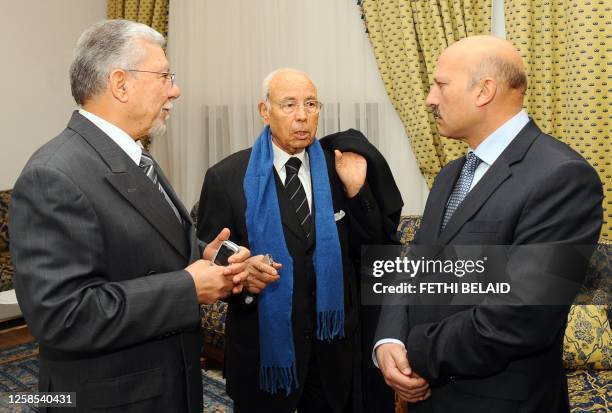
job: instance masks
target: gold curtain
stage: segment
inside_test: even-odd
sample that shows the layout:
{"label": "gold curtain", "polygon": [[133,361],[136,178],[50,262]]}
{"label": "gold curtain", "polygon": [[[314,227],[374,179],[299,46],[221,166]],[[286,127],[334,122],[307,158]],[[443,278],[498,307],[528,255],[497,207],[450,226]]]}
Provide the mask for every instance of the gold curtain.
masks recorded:
{"label": "gold curtain", "polygon": [[169,0],[108,0],[107,15],[108,19],[125,19],[143,23],[153,28],[166,37],[168,30],[168,10]]}
{"label": "gold curtain", "polygon": [[507,38],[515,44],[525,60],[529,83],[526,100],[527,111],[543,130],[571,146],[585,157],[598,172],[604,186],[604,223],[601,238],[612,239],[612,181],[609,98],[610,86],[609,61],[610,57],[609,26],[612,15],[607,0],[550,0],[545,2],[538,0],[505,0],[505,15]]}
{"label": "gold curtain", "polygon": [[403,123],[416,156],[419,167],[429,186],[431,186],[436,175],[447,162],[465,153],[466,146],[458,141],[442,138],[438,135],[433,117],[425,105],[425,100],[432,82],[432,75],[438,55],[450,44],[469,35],[490,33],[491,0],[363,0],[362,5],[363,15],[381,76],[388,94],[394,107]]}

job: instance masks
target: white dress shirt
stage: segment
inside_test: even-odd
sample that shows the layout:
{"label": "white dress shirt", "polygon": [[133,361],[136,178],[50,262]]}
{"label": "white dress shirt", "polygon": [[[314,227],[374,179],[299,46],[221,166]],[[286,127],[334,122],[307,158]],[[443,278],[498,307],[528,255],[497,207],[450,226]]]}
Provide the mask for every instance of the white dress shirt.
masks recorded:
{"label": "white dress shirt", "polygon": [[[501,154],[514,139],[529,121],[528,115],[522,110],[503,124],[477,146],[474,150],[471,149],[467,152],[472,152],[482,160],[478,167],[476,168],[472,182],[470,186],[470,190],[475,186]],[[405,344],[401,341],[396,339],[389,338],[377,341],[372,352],[372,358],[376,368],[378,366],[375,354],[377,348],[381,345],[387,343],[395,343],[399,344],[405,348]]]}
{"label": "white dress shirt", "polygon": [[528,115],[522,110],[497,129],[475,148],[472,152],[483,161],[476,168],[470,190],[474,187],[483,176],[489,168],[524,127],[529,121]]}
{"label": "white dress shirt", "polygon": [[142,148],[140,141],[136,141],[129,136],[126,132],[113,124],[81,108],[78,112],[92,122],[115,142],[138,166],[140,163],[142,152]]}
{"label": "white dress shirt", "polygon": [[309,158],[306,150],[303,151],[294,155],[291,155],[287,153],[280,148],[272,141],[273,155],[273,163],[282,183],[284,185],[287,174],[286,172],[285,163],[292,157],[297,157],[302,163],[302,164],[298,171],[298,177],[300,180],[305,191],[309,208],[312,214],[312,190],[311,177],[309,163]]}

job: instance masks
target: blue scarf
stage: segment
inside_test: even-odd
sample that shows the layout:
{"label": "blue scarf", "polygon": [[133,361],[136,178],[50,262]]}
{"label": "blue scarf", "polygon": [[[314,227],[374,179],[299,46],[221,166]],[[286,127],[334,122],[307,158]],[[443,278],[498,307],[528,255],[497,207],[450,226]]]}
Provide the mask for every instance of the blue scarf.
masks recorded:
{"label": "blue scarf", "polygon": [[[243,184],[247,205],[245,214],[249,243],[252,255],[270,253],[275,261],[283,264],[278,282],[269,284],[258,297],[260,353],[260,389],[273,394],[284,388],[287,395],[298,386],[294,346],[292,332],[293,262],[286,245],[277,196],[274,172],[272,143],[269,126],[266,126],[253,146]],[[314,256],[314,265],[316,276],[317,339],[328,340],[344,336],[344,312],[343,269],[340,245],[334,217],[330,185],[324,153],[316,138],[308,148],[312,183],[316,240]]]}

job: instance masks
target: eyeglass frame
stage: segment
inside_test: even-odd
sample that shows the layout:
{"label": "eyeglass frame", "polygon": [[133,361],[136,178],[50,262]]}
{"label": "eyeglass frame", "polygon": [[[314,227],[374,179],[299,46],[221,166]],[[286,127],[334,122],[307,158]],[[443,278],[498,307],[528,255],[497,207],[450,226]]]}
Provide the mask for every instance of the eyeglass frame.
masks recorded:
{"label": "eyeglass frame", "polygon": [[[299,103],[293,100],[289,100],[280,102],[275,102],[268,98],[266,101],[270,103],[273,103],[279,106],[281,110],[284,114],[289,115],[294,114],[298,109],[301,105],[304,109],[305,113],[311,115],[319,114],[324,104],[316,99],[309,99],[303,102]],[[316,103],[317,110],[314,112],[310,112],[305,105],[310,102]],[[287,103],[294,103],[296,106],[294,110],[287,112],[284,108]]]}
{"label": "eyeglass frame", "polygon": [[176,73],[164,72],[149,71],[145,70],[129,69],[124,69],[129,72],[148,73],[156,74],[164,76],[166,80],[170,80],[171,87],[175,85],[175,81]]}

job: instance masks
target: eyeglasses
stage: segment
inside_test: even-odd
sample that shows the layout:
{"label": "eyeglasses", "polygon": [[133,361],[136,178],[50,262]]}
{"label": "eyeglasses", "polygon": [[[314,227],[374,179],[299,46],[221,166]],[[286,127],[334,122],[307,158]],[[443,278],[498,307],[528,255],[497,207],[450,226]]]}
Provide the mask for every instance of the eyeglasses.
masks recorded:
{"label": "eyeglasses", "polygon": [[148,71],[144,70],[129,69],[126,71],[131,72],[148,73],[157,74],[163,76],[166,80],[166,81],[170,80],[170,83],[172,87],[175,83],[175,79],[176,75],[175,73],[163,72]]}
{"label": "eyeglasses", "polygon": [[275,104],[281,108],[282,112],[288,115],[295,113],[298,108],[302,106],[307,114],[313,115],[319,113],[319,112],[323,105],[322,103],[316,100],[307,100],[301,104],[295,101],[290,100],[288,101],[277,102],[269,101]]}

